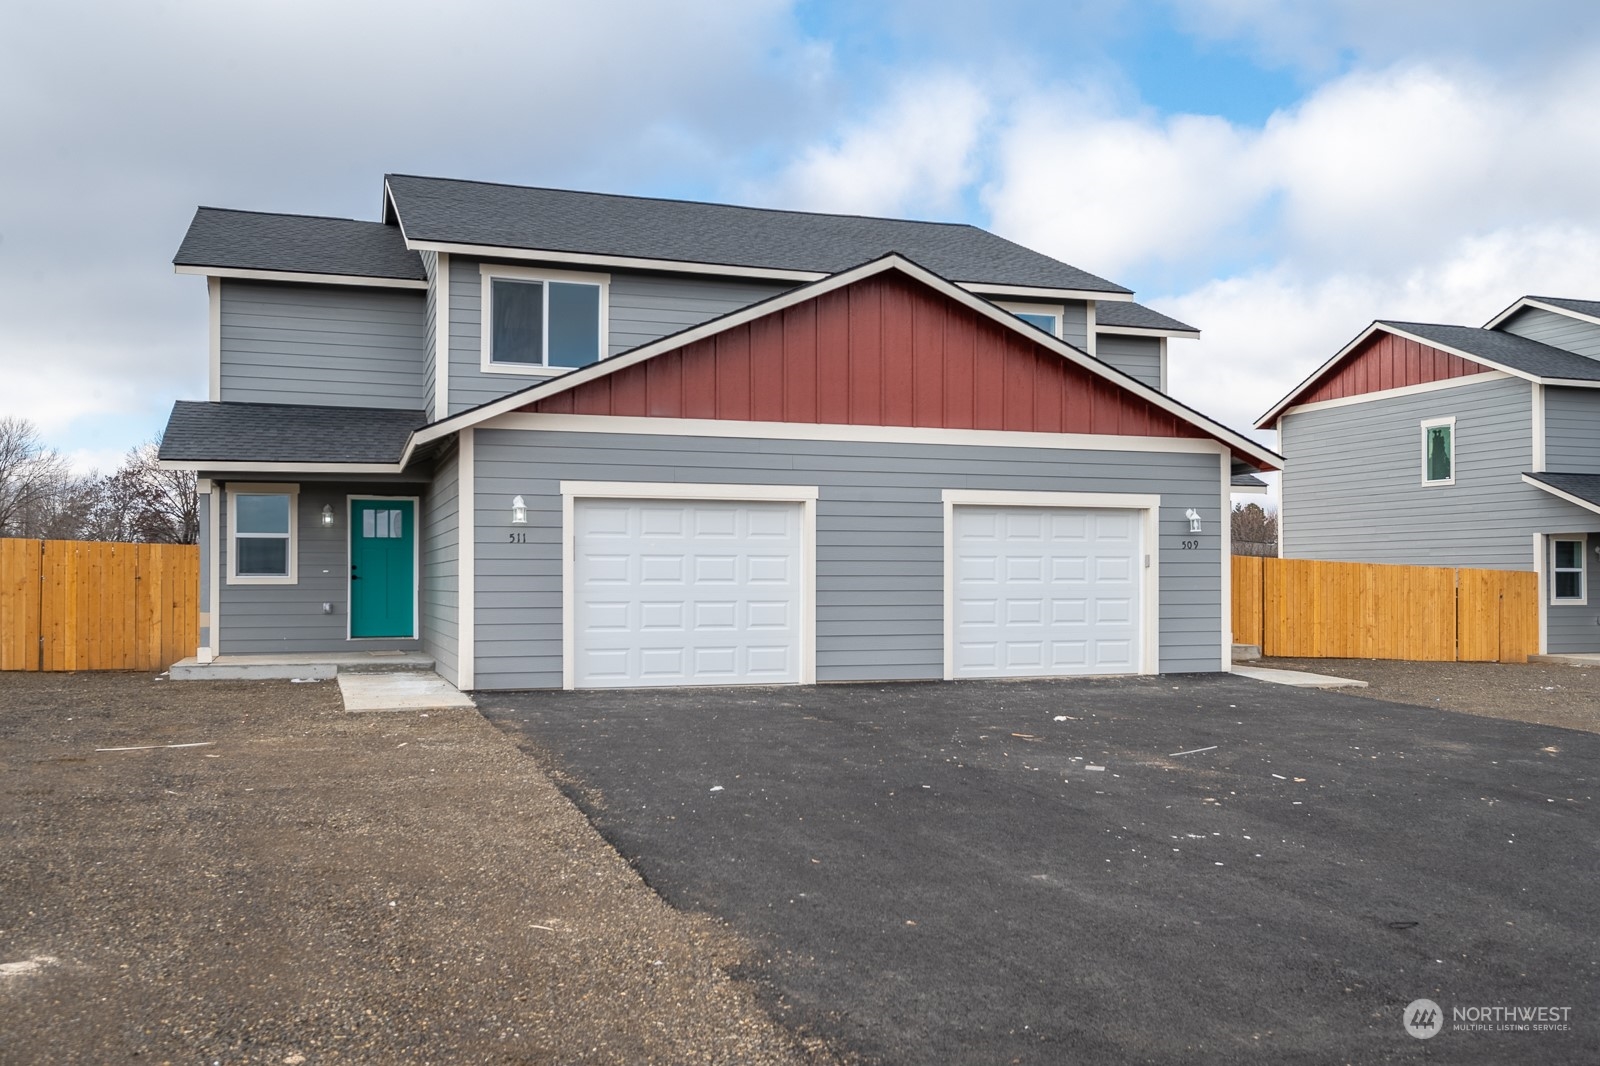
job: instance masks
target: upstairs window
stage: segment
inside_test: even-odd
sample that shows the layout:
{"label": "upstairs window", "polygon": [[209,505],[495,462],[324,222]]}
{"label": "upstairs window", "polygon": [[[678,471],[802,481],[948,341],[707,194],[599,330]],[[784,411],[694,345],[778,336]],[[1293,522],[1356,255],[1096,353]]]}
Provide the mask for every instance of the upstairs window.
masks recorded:
{"label": "upstairs window", "polygon": [[1454,417],[1422,421],[1422,483],[1429,485],[1453,485],[1455,478]]}
{"label": "upstairs window", "polygon": [[999,303],[997,305],[1029,324],[1043,330],[1050,335],[1058,338],[1062,336],[1061,322],[1062,318],[1061,305],[1018,303]]}
{"label": "upstairs window", "polygon": [[535,373],[583,367],[604,357],[607,280],[605,276],[524,271],[518,268],[484,266],[483,281],[484,318],[483,341],[484,348],[483,369],[493,372]]}
{"label": "upstairs window", "polygon": [[1551,591],[1553,603],[1586,604],[1584,538],[1553,538],[1552,544]]}

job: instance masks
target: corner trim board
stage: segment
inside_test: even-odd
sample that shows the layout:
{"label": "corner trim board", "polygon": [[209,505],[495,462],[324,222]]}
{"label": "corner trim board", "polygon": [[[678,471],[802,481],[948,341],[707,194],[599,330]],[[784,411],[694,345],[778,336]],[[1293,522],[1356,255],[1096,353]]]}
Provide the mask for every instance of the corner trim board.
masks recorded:
{"label": "corner trim board", "polygon": [[461,691],[470,691],[475,685],[475,613],[476,517],[475,430],[467,427],[460,433],[458,471],[458,602],[457,635],[458,639],[457,686]]}

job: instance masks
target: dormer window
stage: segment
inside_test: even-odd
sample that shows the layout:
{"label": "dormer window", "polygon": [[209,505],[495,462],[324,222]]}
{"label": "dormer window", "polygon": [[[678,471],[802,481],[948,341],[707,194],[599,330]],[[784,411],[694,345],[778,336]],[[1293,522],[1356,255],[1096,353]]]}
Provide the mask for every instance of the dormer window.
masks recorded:
{"label": "dormer window", "polygon": [[544,373],[586,366],[599,360],[605,353],[608,276],[534,270],[485,264],[482,268],[483,288],[483,370],[504,373]]}

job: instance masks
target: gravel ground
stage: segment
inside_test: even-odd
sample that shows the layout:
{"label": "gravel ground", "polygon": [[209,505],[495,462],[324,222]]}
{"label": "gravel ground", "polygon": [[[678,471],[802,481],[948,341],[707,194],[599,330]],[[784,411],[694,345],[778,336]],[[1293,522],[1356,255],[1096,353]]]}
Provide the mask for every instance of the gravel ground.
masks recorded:
{"label": "gravel ground", "polygon": [[[729,974],[760,963],[725,927],[674,911],[647,887],[529,758],[473,711],[346,715],[333,685],[278,682],[169,683],[129,674],[0,674],[0,965],[0,1007],[0,1062],[441,1063],[789,1063],[834,1061],[820,1041],[792,1036],[759,1007],[754,986]],[[113,752],[99,748],[195,743],[209,746]]]}
{"label": "gravel ground", "polygon": [[1381,700],[1448,709],[1479,715],[1600,733],[1600,668],[1545,664],[1520,664],[1394,661],[1390,660],[1265,658],[1249,665],[1315,672],[1367,681],[1368,688],[1340,690],[1346,693]]}

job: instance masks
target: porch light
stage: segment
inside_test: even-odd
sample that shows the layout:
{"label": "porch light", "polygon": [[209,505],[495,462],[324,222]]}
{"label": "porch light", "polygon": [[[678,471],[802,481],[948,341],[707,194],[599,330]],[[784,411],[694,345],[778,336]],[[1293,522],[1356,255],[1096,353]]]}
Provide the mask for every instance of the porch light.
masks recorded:
{"label": "porch light", "polygon": [[511,523],[515,525],[523,525],[527,524],[527,508],[524,500],[522,496],[518,495],[513,498],[511,509],[512,514]]}
{"label": "porch light", "polygon": [[1202,532],[1202,518],[1199,512],[1192,508],[1186,510],[1185,516],[1189,520],[1191,533],[1198,533]]}
{"label": "porch light", "polygon": [[334,514],[331,505],[324,505],[321,511],[321,525],[324,527],[332,527],[334,524]]}

